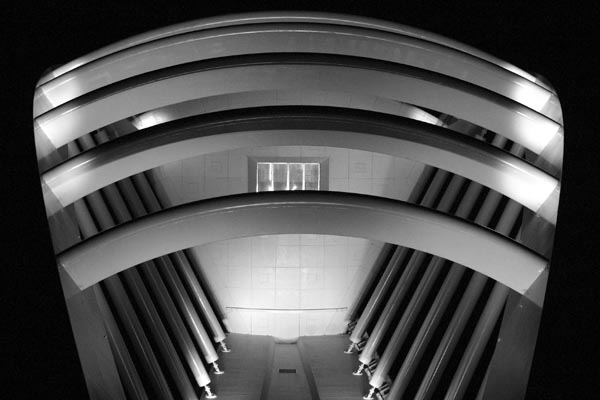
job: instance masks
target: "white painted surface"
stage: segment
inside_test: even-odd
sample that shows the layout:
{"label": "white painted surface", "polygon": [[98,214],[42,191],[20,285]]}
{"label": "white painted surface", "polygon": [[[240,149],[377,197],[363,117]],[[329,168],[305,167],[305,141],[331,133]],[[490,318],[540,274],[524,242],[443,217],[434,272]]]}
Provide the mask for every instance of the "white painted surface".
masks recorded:
{"label": "white painted surface", "polygon": [[[348,308],[358,294],[383,245],[364,239],[323,235],[273,235],[223,241],[197,247],[193,251],[225,314],[228,329],[233,333],[268,334],[284,339],[307,335],[338,334],[344,332]],[[248,157],[329,157],[329,189],[335,191],[364,193],[403,200],[407,199],[423,168],[421,164],[408,160],[370,152],[326,147],[286,146],[237,150],[196,157],[165,165],[152,171],[154,178],[162,184],[173,205],[219,196],[248,192]]]}

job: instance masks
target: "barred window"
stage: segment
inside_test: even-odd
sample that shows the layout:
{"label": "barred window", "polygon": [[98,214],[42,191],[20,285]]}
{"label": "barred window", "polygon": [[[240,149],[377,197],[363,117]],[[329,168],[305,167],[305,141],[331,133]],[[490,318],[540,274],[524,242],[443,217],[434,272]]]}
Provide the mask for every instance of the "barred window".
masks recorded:
{"label": "barred window", "polygon": [[321,190],[320,184],[321,168],[320,163],[308,162],[309,163],[293,162],[257,162],[256,167],[256,191],[304,190]]}

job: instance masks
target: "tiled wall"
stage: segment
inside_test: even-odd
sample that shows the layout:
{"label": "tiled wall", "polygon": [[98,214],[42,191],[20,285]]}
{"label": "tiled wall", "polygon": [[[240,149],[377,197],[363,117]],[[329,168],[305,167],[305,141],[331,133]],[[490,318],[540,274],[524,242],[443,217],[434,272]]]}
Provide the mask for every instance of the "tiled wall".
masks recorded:
{"label": "tiled wall", "polygon": [[215,293],[226,314],[228,327],[232,332],[262,334],[270,332],[279,337],[296,337],[300,335],[334,333],[342,333],[347,309],[360,289],[364,280],[381,249],[381,244],[362,239],[322,235],[271,235],[222,241],[194,248],[197,259],[202,266],[202,273],[208,278]]}
{"label": "tiled wall", "polygon": [[[265,334],[288,338],[303,335],[337,334],[344,331],[347,310],[359,292],[383,245],[365,239],[323,235],[272,235],[223,241],[197,247],[193,251],[224,312],[229,331],[240,333]],[[291,146],[237,150],[197,157],[166,165],[153,171],[154,179],[160,182],[173,205],[201,199],[248,191],[248,157],[329,157],[329,190],[370,194],[405,200],[409,195],[423,168],[422,164],[375,153],[335,148]]]}

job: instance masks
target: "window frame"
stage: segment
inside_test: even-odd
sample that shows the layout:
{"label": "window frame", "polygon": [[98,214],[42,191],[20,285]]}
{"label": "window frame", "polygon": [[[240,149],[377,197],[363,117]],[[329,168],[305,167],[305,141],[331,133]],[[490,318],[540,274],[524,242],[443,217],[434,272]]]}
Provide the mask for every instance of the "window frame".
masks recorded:
{"label": "window frame", "polygon": [[329,191],[329,157],[277,157],[259,156],[261,157],[248,156],[248,192],[253,193],[258,192],[256,191],[257,177],[257,164],[265,162],[268,163],[318,163],[320,167],[319,185],[320,191]]}

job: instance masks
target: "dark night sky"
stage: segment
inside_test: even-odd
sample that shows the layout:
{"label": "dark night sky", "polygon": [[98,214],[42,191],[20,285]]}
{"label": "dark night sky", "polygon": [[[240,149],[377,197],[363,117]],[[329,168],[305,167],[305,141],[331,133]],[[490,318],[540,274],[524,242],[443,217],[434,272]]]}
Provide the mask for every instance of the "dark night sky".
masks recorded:
{"label": "dark night sky", "polygon": [[31,104],[35,82],[48,67],[62,64],[112,42],[159,27],[197,18],[235,12],[290,9],[341,12],[391,20],[441,34],[476,47],[529,71],[541,74],[557,89],[565,117],[566,152],[556,245],[540,333],[527,399],[597,398],[600,379],[600,321],[597,258],[593,255],[599,246],[598,187],[600,145],[593,127],[598,125],[598,57],[600,42],[593,34],[600,19],[600,9],[577,4],[557,6],[552,2],[439,2],[443,8],[429,2],[383,1],[307,1],[201,2],[149,1],[142,3],[119,1],[70,1],[23,2],[4,7],[0,16],[1,42],[6,47],[1,61],[6,82],[3,88],[4,117],[9,123],[0,134],[4,205],[0,225],[11,238],[2,240],[3,257],[2,280],[5,286],[1,293],[4,311],[0,325],[0,359],[8,364],[9,376],[2,375],[0,394],[10,393],[10,399],[51,398],[78,399],[87,397],[48,238],[36,168],[31,117]]}

